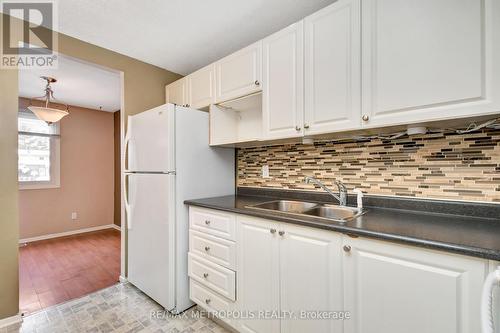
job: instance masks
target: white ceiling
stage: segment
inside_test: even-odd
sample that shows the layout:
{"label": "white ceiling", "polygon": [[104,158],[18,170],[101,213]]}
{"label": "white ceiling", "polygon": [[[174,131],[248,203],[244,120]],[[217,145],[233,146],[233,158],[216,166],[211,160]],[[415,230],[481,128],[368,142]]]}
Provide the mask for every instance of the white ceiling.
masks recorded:
{"label": "white ceiling", "polygon": [[66,0],[58,2],[59,31],[82,40],[132,57],[184,75],[192,72],[293,23],[334,1],[335,0],[151,0],[143,1],[121,0]]}
{"label": "white ceiling", "polygon": [[57,102],[61,102],[72,105],[77,106],[94,109],[113,112],[120,109],[121,95],[121,81],[119,73],[65,56],[59,55],[58,68],[49,70],[33,69],[19,71],[19,95],[22,97],[31,98],[44,95],[44,90],[46,83],[40,76],[50,76],[59,80],[51,85]]}

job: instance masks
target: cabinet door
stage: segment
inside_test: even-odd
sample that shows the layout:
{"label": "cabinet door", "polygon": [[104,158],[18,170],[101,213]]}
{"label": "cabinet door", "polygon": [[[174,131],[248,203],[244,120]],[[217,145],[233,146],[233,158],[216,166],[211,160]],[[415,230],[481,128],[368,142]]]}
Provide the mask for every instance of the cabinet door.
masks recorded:
{"label": "cabinet door", "polygon": [[363,2],[363,53],[362,57],[363,87],[363,114],[367,120],[362,122],[365,127],[413,123],[428,120],[436,120],[477,115],[500,110],[500,34],[499,36],[500,2],[490,0],[423,0],[419,1],[407,0],[370,0]]}
{"label": "cabinet door", "polygon": [[215,66],[216,65],[212,64],[195,72],[187,76],[188,96],[188,103],[192,108],[199,109],[206,108],[211,104],[215,103]]}
{"label": "cabinet door", "polygon": [[[278,224],[270,221],[244,216],[238,216],[238,251],[237,264],[238,268],[237,281],[237,300],[240,311],[251,313],[255,315],[263,311],[279,311],[279,242],[277,234]],[[279,333],[279,320],[259,318],[241,320],[239,330],[242,332]]]}
{"label": "cabinet door", "polygon": [[361,86],[360,59],[361,55],[360,42],[360,0],[339,0],[305,19],[305,134],[317,134],[359,128],[361,111]]}
{"label": "cabinet door", "polygon": [[302,311],[308,315],[337,311],[341,311],[343,307],[342,276],[342,255],[341,251],[342,239],[341,234],[311,228],[282,224],[284,233],[280,242],[280,278],[281,312],[286,313],[293,313],[299,317],[295,319],[284,319],[281,323],[281,333],[301,333],[305,332],[328,333],[338,333],[343,332],[343,320],[305,319],[300,317]]}
{"label": "cabinet door", "polygon": [[216,77],[217,87],[217,102],[222,102],[244,96],[261,90],[261,80],[262,66],[261,62],[262,40],[226,57],[216,63],[216,67],[217,73]]}
{"label": "cabinet door", "polygon": [[481,290],[487,267],[486,261],[468,257],[360,238],[356,239],[345,236],[343,245],[352,247],[344,256],[345,309],[351,312],[352,319],[345,322],[346,333],[423,333],[459,333],[480,332],[480,310]]}
{"label": "cabinet door", "polygon": [[276,139],[301,136],[303,135],[303,53],[303,21],[300,21],[268,37],[263,40],[263,76],[265,83],[263,90],[263,115],[264,137],[270,139]]}
{"label": "cabinet door", "polygon": [[166,103],[172,103],[177,105],[186,106],[187,106],[187,102],[186,93],[187,89],[186,85],[186,79],[184,78],[179,80],[178,80],[166,86]]}

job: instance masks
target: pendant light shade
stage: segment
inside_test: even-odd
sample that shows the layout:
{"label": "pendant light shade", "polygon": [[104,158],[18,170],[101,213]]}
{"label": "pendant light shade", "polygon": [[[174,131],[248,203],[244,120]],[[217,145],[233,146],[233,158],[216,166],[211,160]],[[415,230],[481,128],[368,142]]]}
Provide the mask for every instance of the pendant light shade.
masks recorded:
{"label": "pendant light shade", "polygon": [[59,121],[65,116],[69,114],[69,112],[67,111],[53,108],[43,107],[33,106],[29,106],[28,109],[34,113],[39,119],[44,121],[48,123],[48,124],[55,123]]}
{"label": "pendant light shade", "polygon": [[44,121],[50,125],[51,124],[59,121],[65,116],[69,114],[67,104],[65,110],[63,110],[51,107],[50,106],[51,99],[54,99],[54,94],[50,84],[58,81],[55,78],[43,76],[40,78],[47,81],[45,89],[45,95],[39,98],[44,98],[44,106],[36,106],[31,104],[32,100],[30,100],[30,106],[27,108],[34,113],[40,120]]}

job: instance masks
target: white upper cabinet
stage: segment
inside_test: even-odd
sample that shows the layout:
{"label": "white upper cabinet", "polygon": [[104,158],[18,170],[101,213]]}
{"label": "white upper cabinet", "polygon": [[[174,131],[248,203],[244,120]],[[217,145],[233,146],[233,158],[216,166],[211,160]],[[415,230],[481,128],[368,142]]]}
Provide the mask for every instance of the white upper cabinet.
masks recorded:
{"label": "white upper cabinet", "polygon": [[263,135],[265,139],[295,137],[303,135],[303,65],[303,38],[303,21],[300,21],[268,37],[263,40],[263,77],[265,84],[263,88],[263,104],[262,108],[263,118]]}
{"label": "white upper cabinet", "polygon": [[344,247],[348,250],[344,255],[344,271],[345,309],[351,312],[351,320],[345,321],[345,333],[423,333],[435,333],[480,332],[480,312],[481,290],[487,269],[487,261],[472,258],[360,238],[353,239],[346,236],[344,240]]}
{"label": "white upper cabinet", "polygon": [[262,85],[261,81],[262,73],[262,65],[261,61],[262,45],[262,40],[232,54],[224,58],[216,63],[216,80],[217,84],[216,91],[217,96],[215,101],[218,103],[247,95],[262,90]]}
{"label": "white upper cabinet", "polygon": [[500,107],[500,2],[491,0],[419,0],[368,0],[363,2],[362,22],[363,46],[362,62],[363,82],[363,125],[369,127],[462,117],[498,112]]}
{"label": "white upper cabinet", "polygon": [[189,104],[191,108],[200,109],[207,108],[211,104],[215,103],[215,64],[211,64],[191,74],[186,77],[188,89],[188,99],[187,104]]}
{"label": "white upper cabinet", "polygon": [[183,106],[188,106],[187,93],[187,81],[184,77],[166,86],[166,103],[171,103]]}
{"label": "white upper cabinet", "polygon": [[318,134],[360,128],[361,75],[360,70],[361,44],[360,19],[360,0],[339,0],[331,5],[305,18],[305,135]]}

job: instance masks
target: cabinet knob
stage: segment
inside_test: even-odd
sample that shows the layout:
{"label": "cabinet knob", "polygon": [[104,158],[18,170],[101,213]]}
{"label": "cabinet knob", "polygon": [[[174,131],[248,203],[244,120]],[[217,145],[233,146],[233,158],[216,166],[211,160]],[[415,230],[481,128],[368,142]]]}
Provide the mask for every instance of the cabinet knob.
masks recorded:
{"label": "cabinet knob", "polygon": [[362,120],[364,121],[368,121],[369,120],[369,116],[365,114],[362,116]]}
{"label": "cabinet knob", "polygon": [[208,252],[210,249],[210,247],[209,246],[205,246],[204,249],[204,250]]}
{"label": "cabinet knob", "polygon": [[300,131],[301,129],[301,127],[297,126],[295,127],[296,131]]}
{"label": "cabinet knob", "polygon": [[278,232],[280,236],[283,236],[285,233],[285,231],[280,231]]}
{"label": "cabinet knob", "polygon": [[304,128],[307,129],[309,129],[310,126],[308,124],[304,124]]}
{"label": "cabinet knob", "polygon": [[204,273],[203,276],[204,278],[208,278],[209,274],[208,273]]}
{"label": "cabinet knob", "polygon": [[345,252],[350,252],[351,250],[351,246],[347,245],[345,245],[344,244],[343,249]]}
{"label": "cabinet knob", "polygon": [[210,220],[205,220],[205,224],[208,225],[210,224]]}
{"label": "cabinet knob", "polygon": [[205,302],[206,304],[210,304],[211,300],[209,299],[205,299]]}
{"label": "cabinet knob", "polygon": [[253,83],[257,86],[260,86],[260,82],[257,80]]}
{"label": "cabinet knob", "polygon": [[272,228],[271,227],[270,232],[271,234],[275,234],[276,233],[276,229]]}

